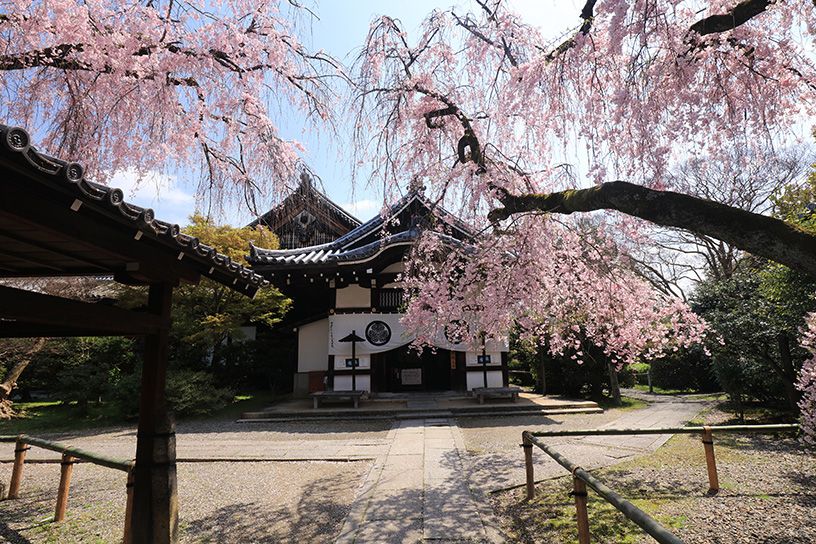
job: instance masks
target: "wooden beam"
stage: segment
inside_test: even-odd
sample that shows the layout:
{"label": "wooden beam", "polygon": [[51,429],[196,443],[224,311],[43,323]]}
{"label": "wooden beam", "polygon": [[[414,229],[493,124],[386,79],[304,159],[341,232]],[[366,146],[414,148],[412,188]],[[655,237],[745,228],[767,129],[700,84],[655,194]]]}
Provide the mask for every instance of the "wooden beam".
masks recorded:
{"label": "wooden beam", "polygon": [[84,256],[79,256],[73,252],[64,249],[51,246],[44,242],[30,239],[24,236],[20,236],[18,232],[4,230],[0,232],[0,238],[4,238],[21,244],[28,245],[64,258],[78,262],[85,266],[89,266],[96,269],[97,273],[109,271],[110,267],[100,262]]}
{"label": "wooden beam", "polygon": [[[137,439],[136,460],[134,470],[134,490],[131,526],[131,541],[135,544],[170,544],[177,541],[178,531],[178,513],[175,453],[175,427],[168,413],[165,394],[169,327],[162,327],[158,332],[147,336],[145,341]],[[152,314],[169,324],[172,294],[172,286],[168,284],[151,284],[149,292],[148,308]]]}
{"label": "wooden beam", "polygon": [[135,221],[130,227],[84,206],[77,211],[70,211],[71,199],[52,192],[39,195],[26,194],[9,185],[0,185],[0,212],[24,227],[39,230],[57,239],[64,238],[115,260],[120,260],[124,263],[136,262],[140,264],[139,274],[161,282],[174,282],[182,279],[196,284],[202,276],[193,268],[177,259],[181,247],[175,248],[151,240],[145,235],[138,241],[133,238],[138,226]]}
{"label": "wooden beam", "polygon": [[0,286],[0,318],[18,323],[21,330],[24,330],[22,324],[46,325],[57,328],[76,329],[83,329],[90,333],[110,335],[126,334],[139,335],[154,333],[162,326],[167,326],[159,316],[133,311],[111,306],[82,302],[4,286]]}
{"label": "wooden beam", "polygon": [[47,261],[35,258],[22,253],[15,252],[4,248],[4,250],[0,252],[0,258],[22,261],[36,267],[45,268],[51,271],[62,272],[61,268],[47,262]]}
{"label": "wooden beam", "polygon": [[96,337],[119,336],[141,336],[145,333],[139,332],[135,332],[124,324],[118,331],[115,326],[103,331],[96,329],[84,328],[80,326],[68,326],[46,325],[35,323],[12,321],[4,321],[0,320],[0,338],[38,338],[43,337],[47,338],[68,337]]}

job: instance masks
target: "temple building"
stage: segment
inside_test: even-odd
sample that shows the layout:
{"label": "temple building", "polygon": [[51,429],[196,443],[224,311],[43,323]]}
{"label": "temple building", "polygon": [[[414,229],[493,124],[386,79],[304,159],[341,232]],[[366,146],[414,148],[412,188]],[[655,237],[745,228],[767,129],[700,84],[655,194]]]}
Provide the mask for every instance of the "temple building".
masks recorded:
{"label": "temple building", "polygon": [[296,190],[278,205],[252,222],[249,226],[263,225],[271,229],[278,236],[281,249],[293,249],[328,243],[347,233],[360,225],[360,221],[349,214],[315,187],[312,178],[307,172],[302,172],[300,183]]}
{"label": "temple building", "polygon": [[[466,243],[475,236],[467,225],[427,199],[419,189],[414,189],[382,214],[325,243],[275,250],[251,247],[248,259],[254,271],[262,275],[294,301],[285,325],[297,333],[297,357],[293,391],[297,395],[323,390],[364,390],[376,394],[413,391],[464,391],[479,387],[507,386],[508,380],[506,341],[489,341],[478,349],[466,348],[462,340],[440,330],[432,349],[417,350],[409,347],[413,339],[400,323],[404,309],[402,288],[398,281],[407,254],[421,232],[429,229],[453,244]],[[348,215],[332,203],[324,207],[337,216]],[[295,221],[302,215],[293,206],[285,213]],[[295,230],[281,223],[269,223],[287,233]],[[273,210],[263,217],[282,217],[284,212]],[[303,183],[304,190],[317,191]],[[317,199],[329,200],[322,193]]]}

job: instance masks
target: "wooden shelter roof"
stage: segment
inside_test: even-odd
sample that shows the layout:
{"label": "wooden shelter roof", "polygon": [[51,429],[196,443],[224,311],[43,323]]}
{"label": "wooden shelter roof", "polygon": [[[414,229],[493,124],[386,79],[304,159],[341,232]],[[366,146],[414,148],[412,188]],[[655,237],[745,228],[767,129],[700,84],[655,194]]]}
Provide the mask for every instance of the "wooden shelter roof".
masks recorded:
{"label": "wooden shelter roof", "polygon": [[152,210],[125,202],[123,191],[86,180],[81,164],[66,162],[39,152],[31,145],[30,137],[25,130],[0,125],[0,268],[0,278],[94,275],[112,275],[118,281],[129,284],[176,283],[180,280],[197,282],[203,275],[250,296],[267,283],[261,276],[198,240],[181,232],[179,226],[156,219]]}

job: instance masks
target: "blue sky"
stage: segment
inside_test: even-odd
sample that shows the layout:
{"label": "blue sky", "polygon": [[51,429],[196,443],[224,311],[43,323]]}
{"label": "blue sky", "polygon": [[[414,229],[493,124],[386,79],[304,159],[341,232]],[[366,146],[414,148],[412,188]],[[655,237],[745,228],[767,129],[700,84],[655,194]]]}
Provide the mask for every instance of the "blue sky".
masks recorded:
{"label": "blue sky", "polygon": [[[401,20],[411,40],[424,17],[434,9],[445,9],[453,5],[474,9],[479,7],[474,2],[443,0],[410,0],[401,2],[369,0],[324,0],[318,2],[317,11],[319,20],[313,22],[306,42],[313,50],[321,49],[350,65],[356,57],[367,33],[371,20],[378,15],[387,15]],[[281,129],[286,137],[296,139],[305,144],[307,150],[303,158],[320,178],[329,197],[362,220],[370,219],[382,206],[382,196],[358,183],[354,188],[351,183],[350,164],[346,157],[347,141],[342,133],[339,138],[321,138],[311,131],[303,132],[298,121],[282,123]],[[184,174],[150,176],[137,186],[135,172],[125,172],[113,177],[109,184],[124,188],[128,199],[138,204],[153,208],[159,218],[184,225],[187,218],[196,208],[196,201],[193,195],[197,180]],[[511,0],[512,8],[522,15],[527,23],[540,27],[545,36],[557,37],[567,29],[577,25],[584,0]],[[228,210],[223,220],[235,224],[245,223],[251,218],[247,211]]]}

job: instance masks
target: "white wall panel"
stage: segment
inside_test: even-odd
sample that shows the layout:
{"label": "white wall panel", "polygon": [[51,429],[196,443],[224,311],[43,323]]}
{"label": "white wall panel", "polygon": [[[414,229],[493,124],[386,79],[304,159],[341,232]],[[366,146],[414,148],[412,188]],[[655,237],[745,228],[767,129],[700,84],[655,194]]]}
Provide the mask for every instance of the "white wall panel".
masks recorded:
{"label": "white wall panel", "polygon": [[298,332],[298,372],[321,371],[327,370],[328,366],[328,349],[327,340],[329,332],[329,324],[328,319],[324,319],[299,327]]}

